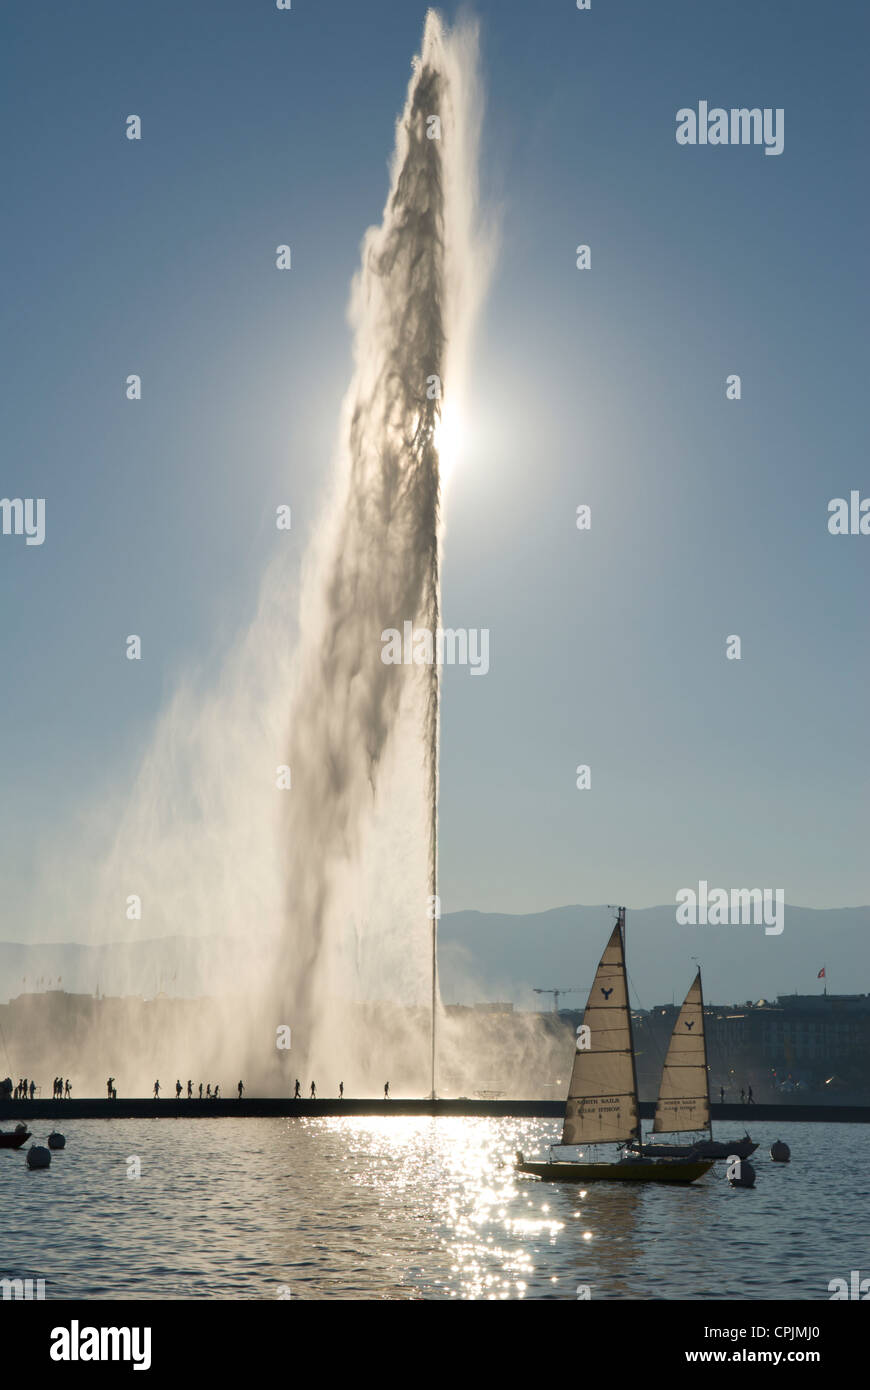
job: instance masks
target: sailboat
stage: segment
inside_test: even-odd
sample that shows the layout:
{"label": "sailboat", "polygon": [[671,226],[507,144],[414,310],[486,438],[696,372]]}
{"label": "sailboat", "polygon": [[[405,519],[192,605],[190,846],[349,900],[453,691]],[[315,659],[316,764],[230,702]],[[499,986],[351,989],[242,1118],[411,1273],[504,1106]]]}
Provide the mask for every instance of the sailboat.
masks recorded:
{"label": "sailboat", "polygon": [[686,1133],[707,1131],[707,1138],[688,1145],[643,1144],[642,1152],[653,1157],[685,1157],[691,1155],[712,1159],[731,1157],[748,1158],[758,1147],[749,1136],[725,1143],[713,1140],[701,973],[699,969],[682,1005],[675,1023],[665,1060],[653,1126],[653,1133]]}
{"label": "sailboat", "polygon": [[641,1139],[636,1067],[626,973],[624,941],[625,908],[619,908],[617,921],[599,964],[584,1013],[584,1027],[588,1027],[589,1049],[576,1050],[566,1103],[561,1146],[613,1143],[623,1145],[621,1157],[612,1162],[552,1161],[528,1161],[520,1151],[516,1156],[516,1170],[553,1181],[591,1182],[595,1181],[691,1183],[712,1168],[712,1160],[697,1158],[648,1157],[643,1153],[629,1153],[627,1145]]}

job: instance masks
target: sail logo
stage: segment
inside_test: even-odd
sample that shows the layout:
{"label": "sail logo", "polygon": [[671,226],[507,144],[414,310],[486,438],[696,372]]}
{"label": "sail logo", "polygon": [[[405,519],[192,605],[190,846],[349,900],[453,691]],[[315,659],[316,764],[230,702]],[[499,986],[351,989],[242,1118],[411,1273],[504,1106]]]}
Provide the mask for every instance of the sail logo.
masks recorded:
{"label": "sail logo", "polygon": [[831,1300],[855,1300],[866,1301],[870,1300],[870,1278],[861,1279],[859,1270],[851,1270],[849,1283],[842,1277],[831,1280],[828,1284]]}
{"label": "sail logo", "polygon": [[780,935],[784,928],[784,889],[708,889],[708,882],[701,880],[697,892],[690,888],[679,889],[676,895],[677,908],[676,920],[679,925],[764,925],[765,934]]}
{"label": "sail logo", "polygon": [[707,101],[699,101],[697,113],[693,108],[683,108],[676,112],[677,127],[675,138],[679,145],[765,145],[765,155],[780,155],[784,147],[784,108],[775,108],[710,108]]}
{"label": "sail logo", "polygon": [[471,676],[487,674],[489,667],[489,629],[436,629],[434,633],[426,628],[415,629],[413,623],[405,620],[401,634],[396,628],[384,629],[381,634],[382,649],[381,660],[384,664],[449,665],[469,665]]}

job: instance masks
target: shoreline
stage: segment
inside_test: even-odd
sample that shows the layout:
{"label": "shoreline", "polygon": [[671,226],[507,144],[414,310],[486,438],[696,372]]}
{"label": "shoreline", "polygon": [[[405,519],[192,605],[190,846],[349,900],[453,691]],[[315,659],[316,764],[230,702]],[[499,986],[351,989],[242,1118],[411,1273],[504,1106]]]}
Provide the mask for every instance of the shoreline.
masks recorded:
{"label": "shoreline", "polygon": [[[343,1116],[397,1116],[521,1118],[560,1119],[564,1114],[564,1101],[546,1100],[409,1099],[335,1098],[293,1100],[289,1098],[222,1098],[218,1100],[133,1098],[112,1100],[96,1098],[21,1101],[0,1100],[0,1126],[9,1121],[76,1119],[222,1118],[318,1118]],[[816,1105],[781,1103],[743,1105],[724,1103],[710,1106],[713,1121],[870,1123],[870,1105]],[[656,1105],[652,1100],[640,1102],[641,1119],[652,1119]]]}

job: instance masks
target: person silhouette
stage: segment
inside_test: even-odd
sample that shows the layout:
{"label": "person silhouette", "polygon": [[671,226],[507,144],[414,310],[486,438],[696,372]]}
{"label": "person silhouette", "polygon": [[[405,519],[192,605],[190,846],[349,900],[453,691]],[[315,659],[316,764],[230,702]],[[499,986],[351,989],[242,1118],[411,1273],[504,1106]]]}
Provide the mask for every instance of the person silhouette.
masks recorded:
{"label": "person silhouette", "polygon": [[71,1084],[69,1079],[67,1077],[65,1084],[65,1098],[70,1100],[71,1096]]}
{"label": "person silhouette", "polygon": [[741,1089],[740,1095],[741,1103],[741,1104],[745,1103],[745,1089]]}
{"label": "person silhouette", "polygon": [[154,1084],[153,1095],[156,1100],[159,1100],[159,1096],[160,1086],[159,1080],[156,1080]]}
{"label": "person silhouette", "polygon": [[28,1081],[25,1076],[22,1081],[21,1099],[25,1100],[27,1099],[28,1087]]}
{"label": "person silhouette", "polygon": [[35,1082],[31,1079],[29,1088],[30,1100],[33,1101],[36,1089]]}
{"label": "person silhouette", "polygon": [[386,1082],[384,1088],[384,1099],[387,1100],[389,1099],[389,1082]]}
{"label": "person silhouette", "polygon": [[207,1083],[206,1088],[206,1097],[207,1099],[211,1098],[211,1092],[210,1083]]}
{"label": "person silhouette", "polygon": [[751,1085],[749,1085],[748,1090],[748,1104],[753,1104],[754,1102],[753,1095],[753,1091]]}
{"label": "person silhouette", "polygon": [[199,1099],[201,1102],[203,1095],[203,1085],[200,1081],[198,1088],[198,1093]]}
{"label": "person silhouette", "polygon": [[219,1084],[216,1084],[213,1094],[213,1099],[217,1099],[219,1095]]}
{"label": "person silhouette", "polygon": [[315,1100],[316,1096],[316,1089],[315,1082],[312,1080],[310,1088],[310,1098]]}
{"label": "person silhouette", "polygon": [[177,1101],[181,1097],[182,1091],[182,1084],[179,1079],[177,1079],[175,1088]]}
{"label": "person silhouette", "polygon": [[239,1080],[238,1085],[238,1099],[241,1100],[243,1095],[244,1086],[242,1080]]}
{"label": "person silhouette", "polygon": [[725,1094],[724,1087],[720,1086],[720,1103],[724,1103],[724,1096]]}
{"label": "person silhouette", "polygon": [[300,1082],[298,1078],[295,1081],[294,1100],[301,1098]]}
{"label": "person silhouette", "polygon": [[192,1081],[190,1078],[187,1083],[187,1098],[192,1100],[193,1092],[193,1088]]}
{"label": "person silhouette", "polygon": [[112,1097],[112,1092],[113,1088],[114,1078],[110,1076],[107,1081],[107,1096],[110,1100]]}
{"label": "person silhouette", "polygon": [[342,1100],[343,1098],[344,1086],[342,1081],[339,1085],[339,1099]]}

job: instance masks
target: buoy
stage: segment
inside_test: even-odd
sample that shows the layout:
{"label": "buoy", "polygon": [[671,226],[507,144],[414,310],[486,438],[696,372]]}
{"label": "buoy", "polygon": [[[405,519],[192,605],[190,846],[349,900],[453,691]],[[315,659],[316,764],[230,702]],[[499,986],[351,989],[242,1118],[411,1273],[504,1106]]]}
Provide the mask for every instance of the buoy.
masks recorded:
{"label": "buoy", "polygon": [[781,1141],[777,1140],[770,1148],[770,1156],[773,1161],[777,1162],[788,1163],[790,1159],[790,1149],[788,1145]]}
{"label": "buoy", "polygon": [[755,1170],[747,1160],[734,1157],[727,1172],[729,1182],[732,1187],[753,1188],[755,1181]]}
{"label": "buoy", "polygon": [[27,1160],[28,1166],[32,1169],[40,1169],[49,1167],[51,1160],[51,1153],[48,1148],[36,1145],[29,1148],[27,1155]]}
{"label": "buoy", "polygon": [[48,1145],[51,1150],[65,1149],[65,1136],[58,1132],[54,1131],[48,1135]]}

